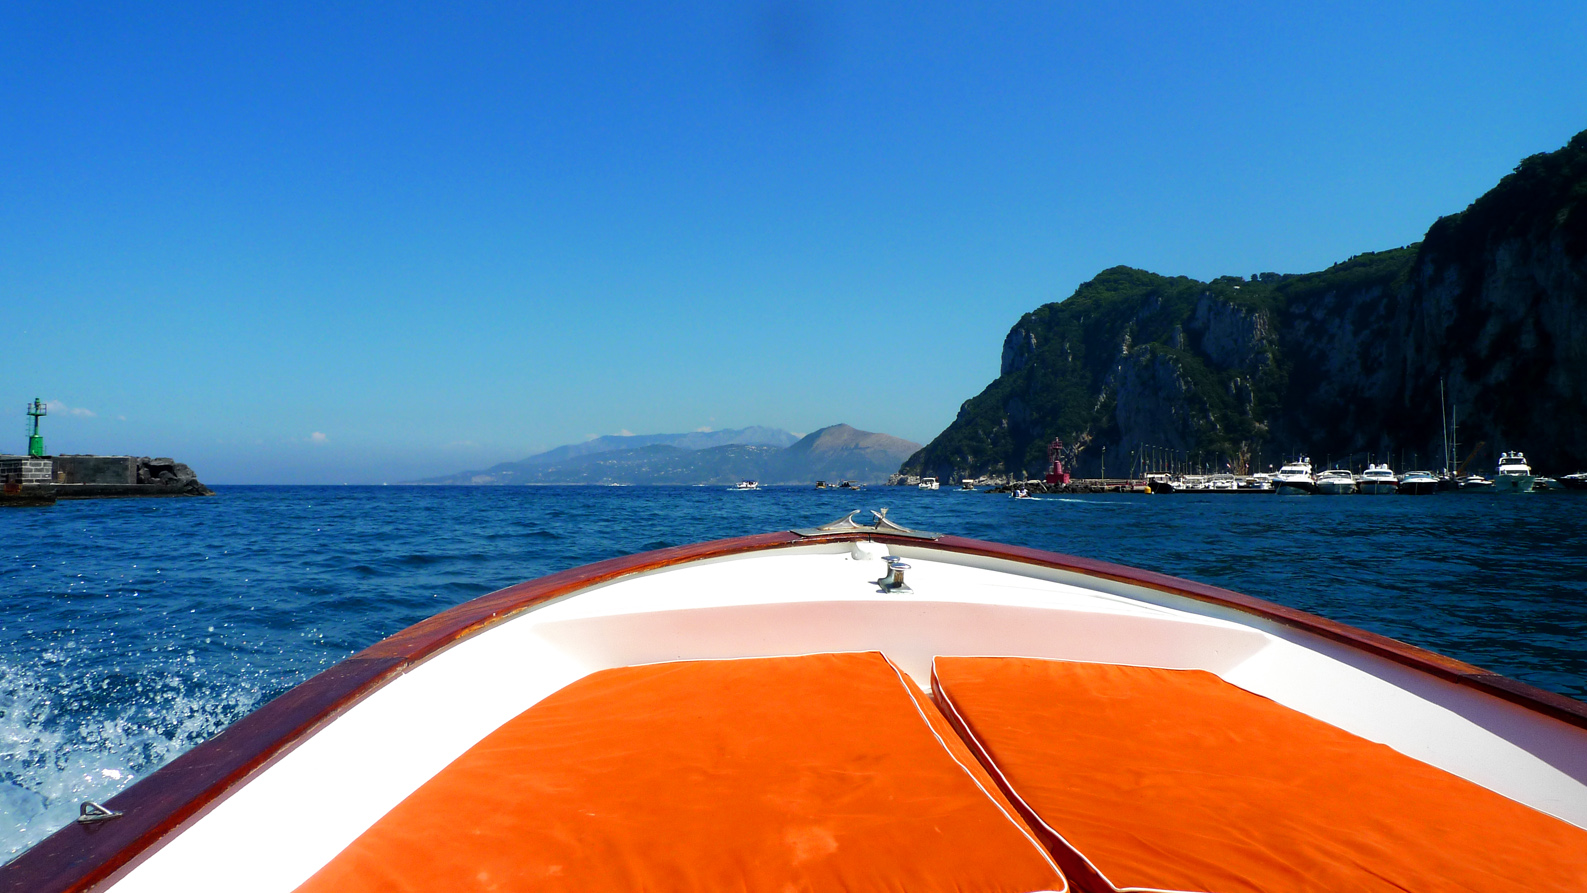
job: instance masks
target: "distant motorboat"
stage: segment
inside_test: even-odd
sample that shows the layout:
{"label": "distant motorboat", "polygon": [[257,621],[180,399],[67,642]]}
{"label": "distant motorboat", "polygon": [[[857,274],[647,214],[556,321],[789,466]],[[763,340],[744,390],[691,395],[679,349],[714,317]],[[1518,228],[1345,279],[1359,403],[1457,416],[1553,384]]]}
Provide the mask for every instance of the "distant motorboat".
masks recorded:
{"label": "distant motorboat", "polygon": [[864,489],[863,486],[851,480],[845,480],[840,482],[838,489],[853,490],[857,490]]}
{"label": "distant motorboat", "polygon": [[760,487],[757,481],[749,480],[744,480],[737,484],[733,489],[737,491],[741,491],[758,490]]}
{"label": "distant motorboat", "polygon": [[959,490],[963,491],[976,492],[976,486],[969,480],[967,479],[962,481]]}
{"label": "distant motorboat", "polygon": [[816,481],[814,489],[820,490],[823,489],[828,489],[828,484],[823,480]]}
{"label": "distant motorboat", "polygon": [[1557,479],[1560,485],[1566,489],[1579,490],[1587,490],[1587,472],[1561,476]]}
{"label": "distant motorboat", "polygon": [[1239,489],[1236,481],[1233,475],[1217,475],[1208,480],[1207,489],[1213,491],[1235,491]]}
{"label": "distant motorboat", "polygon": [[1523,454],[1519,452],[1505,452],[1499,460],[1497,474],[1494,479],[1495,491],[1503,493],[1527,493],[1533,490],[1536,479]]}
{"label": "distant motorboat", "polygon": [[1438,479],[1429,471],[1412,471],[1402,476],[1399,482],[1398,494],[1407,495],[1431,495],[1438,492]]}
{"label": "distant motorboat", "polygon": [[1348,495],[1356,492],[1357,486],[1354,476],[1349,470],[1331,469],[1317,476],[1315,480],[1316,492],[1323,495]]}
{"label": "distant motorboat", "polygon": [[1273,477],[1273,482],[1279,495],[1313,495],[1316,491],[1316,480],[1313,476],[1312,466],[1308,457],[1303,456],[1292,462],[1285,464]]}
{"label": "distant motorboat", "polygon": [[1388,495],[1396,493],[1399,487],[1399,482],[1393,472],[1387,464],[1369,464],[1368,468],[1363,472],[1358,483],[1358,492],[1364,495]]}
{"label": "distant motorboat", "polygon": [[1479,474],[1470,474],[1457,479],[1460,490],[1478,492],[1493,492],[1495,488],[1495,482]]}
{"label": "distant motorboat", "polygon": [[934,477],[923,477],[917,485],[918,489],[929,490],[938,490],[940,487],[939,481]]}

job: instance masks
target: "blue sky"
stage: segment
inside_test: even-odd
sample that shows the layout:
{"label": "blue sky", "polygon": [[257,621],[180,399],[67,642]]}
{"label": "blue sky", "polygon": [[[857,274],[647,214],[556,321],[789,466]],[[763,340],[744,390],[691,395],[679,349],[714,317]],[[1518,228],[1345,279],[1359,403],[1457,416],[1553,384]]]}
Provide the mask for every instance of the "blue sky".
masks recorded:
{"label": "blue sky", "polygon": [[1316,270],[1354,254],[1416,242],[1436,216],[1460,210],[1528,154],[1556,149],[1587,125],[1587,4],[1167,4],[891,5],[782,0],[717,4],[141,4],[0,3],[0,302],[9,331],[0,361],[0,407],[15,407],[12,452],[22,449],[22,404],[36,395],[55,403],[44,432],[51,451],[175,455],[213,483],[379,483],[479,467],[599,434],[770,425],[803,432],[841,421],[926,442],[996,375],[1001,339],[1019,316],[1117,263],[1191,277]]}

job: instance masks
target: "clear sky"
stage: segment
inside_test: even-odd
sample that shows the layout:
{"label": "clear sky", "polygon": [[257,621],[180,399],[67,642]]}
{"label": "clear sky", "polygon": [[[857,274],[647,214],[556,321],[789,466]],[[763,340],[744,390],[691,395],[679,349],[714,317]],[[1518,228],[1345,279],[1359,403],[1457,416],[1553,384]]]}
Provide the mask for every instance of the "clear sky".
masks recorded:
{"label": "clear sky", "polygon": [[1357,253],[1416,242],[1435,217],[1460,210],[1529,154],[1556,149],[1587,125],[1587,3],[871,4],[840,2],[410,4],[83,4],[0,0],[0,413],[0,450],[22,450],[23,403],[36,395],[54,403],[44,431],[51,451],[174,455],[211,483],[380,483],[482,467],[597,434],[769,425],[804,432],[839,421],[926,442],[996,375],[1002,337],[1019,316],[1117,263],[1188,276],[1312,271]]}

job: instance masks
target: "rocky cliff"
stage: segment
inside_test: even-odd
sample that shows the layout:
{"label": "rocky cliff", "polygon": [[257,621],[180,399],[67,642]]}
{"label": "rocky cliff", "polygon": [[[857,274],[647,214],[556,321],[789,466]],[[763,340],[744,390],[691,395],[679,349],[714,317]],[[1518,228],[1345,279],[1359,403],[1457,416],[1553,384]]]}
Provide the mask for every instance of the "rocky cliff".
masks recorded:
{"label": "rocky cliff", "polygon": [[1362,462],[1368,454],[1433,468],[1442,446],[1439,381],[1459,415],[1461,444],[1485,444],[1472,465],[1487,472],[1499,449],[1523,449],[1542,472],[1564,473],[1587,465],[1587,140],[1585,131],[1559,151],[1530,157],[1465,211],[1436,221],[1420,244],[1360,255],[1321,272],[1297,275],[1261,274],[1203,282],[1120,267],[1104,271],[1062,302],[1047,304],[1019,319],[1004,341],[999,378],[962,405],[955,421],[900,470],[948,479],[989,474],[1036,474],[1046,466],[1045,444],[1060,436],[1075,449],[1078,473],[1096,475],[1105,447],[1110,474],[1124,474],[1149,446],[1209,467],[1268,465],[1293,452]]}

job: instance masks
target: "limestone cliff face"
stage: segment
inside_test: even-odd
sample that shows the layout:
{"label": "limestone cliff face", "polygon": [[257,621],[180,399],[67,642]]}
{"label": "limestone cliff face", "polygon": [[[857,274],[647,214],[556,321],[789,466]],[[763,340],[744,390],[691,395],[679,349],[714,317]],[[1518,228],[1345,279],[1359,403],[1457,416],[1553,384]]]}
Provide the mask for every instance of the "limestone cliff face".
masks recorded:
{"label": "limestone cliff face", "polygon": [[1560,151],[1530,158],[1463,213],[1438,220],[1427,234],[1412,277],[1406,311],[1400,321],[1404,328],[1402,411],[1425,423],[1432,415],[1414,398],[1436,390],[1441,373],[1461,414],[1462,441],[1486,438],[1494,449],[1523,449],[1538,467],[1559,473],[1587,467],[1587,132]]}
{"label": "limestone cliff face", "polygon": [[1499,449],[1523,449],[1543,473],[1563,473],[1587,468],[1587,132],[1559,151],[1530,158],[1464,212],[1436,221],[1421,244],[1361,255],[1314,274],[1225,277],[1206,283],[1121,267],[1106,270],[1066,299],[1022,316],[1004,341],[999,378],[964,404],[950,427],[904,464],[903,471],[949,479],[970,475],[1038,473],[1045,465],[1045,445],[1055,436],[1078,448],[1077,471],[1095,475],[1105,446],[1111,473],[1123,473],[1148,445],[1210,466],[1271,464],[1289,453],[1363,461],[1368,454],[1433,468],[1442,445],[1439,381],[1459,414],[1461,455],[1485,442],[1471,467],[1488,472]]}

